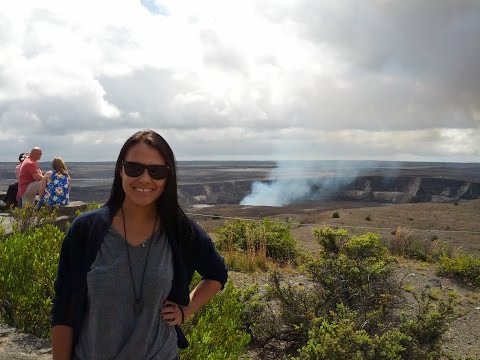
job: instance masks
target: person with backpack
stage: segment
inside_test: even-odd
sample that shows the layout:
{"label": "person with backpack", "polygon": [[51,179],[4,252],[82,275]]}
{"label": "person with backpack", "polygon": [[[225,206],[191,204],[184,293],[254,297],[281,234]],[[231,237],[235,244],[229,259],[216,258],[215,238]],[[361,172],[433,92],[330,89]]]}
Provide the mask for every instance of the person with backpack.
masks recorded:
{"label": "person with backpack", "polygon": [[0,202],[0,206],[8,209],[17,206],[17,202],[16,198],[18,190],[18,180],[20,173],[20,168],[23,162],[29,155],[28,153],[20,153],[18,159],[19,162],[17,164],[15,170],[16,181],[14,183],[10,184],[8,188],[2,205],[2,202]]}

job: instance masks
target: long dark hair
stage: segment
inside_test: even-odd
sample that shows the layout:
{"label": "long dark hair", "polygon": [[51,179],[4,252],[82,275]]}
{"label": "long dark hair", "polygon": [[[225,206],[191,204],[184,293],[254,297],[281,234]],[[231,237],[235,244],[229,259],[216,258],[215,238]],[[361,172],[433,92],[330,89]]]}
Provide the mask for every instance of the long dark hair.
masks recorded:
{"label": "long dark hair", "polygon": [[154,131],[148,129],[139,131],[128,138],[121,149],[116,162],[115,173],[110,196],[105,206],[109,206],[113,214],[120,209],[125,198],[125,194],[122,185],[121,173],[123,164],[122,162],[130,148],[135,145],[141,143],[145,144],[154,148],[164,157],[166,164],[170,169],[166,182],[165,188],[162,194],[156,201],[156,205],[162,221],[168,233],[173,233],[179,246],[182,251],[183,256],[189,258],[191,255],[191,244],[194,240],[192,230],[187,217],[178,202],[176,160],[173,152],[169,145],[163,137]]}

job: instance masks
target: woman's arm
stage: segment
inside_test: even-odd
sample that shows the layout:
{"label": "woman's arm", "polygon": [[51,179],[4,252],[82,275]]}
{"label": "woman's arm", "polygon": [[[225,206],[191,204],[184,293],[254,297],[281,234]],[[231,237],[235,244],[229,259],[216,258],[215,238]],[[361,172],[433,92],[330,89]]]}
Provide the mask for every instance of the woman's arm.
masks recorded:
{"label": "woman's arm", "polygon": [[222,284],[215,280],[205,279],[200,281],[198,285],[194,288],[190,294],[190,301],[189,305],[183,308],[185,316],[185,319],[191,316],[200,308],[211,300],[222,288]]}
{"label": "woman's arm", "polygon": [[42,197],[46,187],[48,181],[52,173],[52,171],[47,171],[49,172],[46,172],[40,183],[38,195],[39,194],[41,198]]}
{"label": "woman's arm", "polygon": [[[181,325],[182,321],[193,315],[197,310],[207,303],[222,289],[222,285],[219,281],[207,279],[203,279],[199,283],[192,291],[190,294],[190,302],[188,306],[182,306],[180,310],[179,305],[171,301],[166,300],[161,312],[162,317],[170,326],[177,325]],[[181,314],[183,309],[183,315]]]}
{"label": "woman's arm", "polygon": [[73,337],[73,330],[71,327],[63,325],[56,325],[51,328],[52,360],[70,360],[71,356]]}

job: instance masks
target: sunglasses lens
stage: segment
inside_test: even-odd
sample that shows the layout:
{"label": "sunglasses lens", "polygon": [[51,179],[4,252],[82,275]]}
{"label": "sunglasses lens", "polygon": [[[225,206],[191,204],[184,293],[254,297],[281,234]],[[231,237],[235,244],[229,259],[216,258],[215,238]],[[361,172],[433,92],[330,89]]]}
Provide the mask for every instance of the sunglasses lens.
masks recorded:
{"label": "sunglasses lens", "polygon": [[159,180],[166,178],[168,173],[168,169],[166,166],[162,165],[153,165],[148,167],[148,171],[150,176],[154,179]]}
{"label": "sunglasses lens", "polygon": [[141,175],[143,173],[144,169],[143,165],[138,163],[124,161],[124,169],[127,176],[132,177],[137,177]]}

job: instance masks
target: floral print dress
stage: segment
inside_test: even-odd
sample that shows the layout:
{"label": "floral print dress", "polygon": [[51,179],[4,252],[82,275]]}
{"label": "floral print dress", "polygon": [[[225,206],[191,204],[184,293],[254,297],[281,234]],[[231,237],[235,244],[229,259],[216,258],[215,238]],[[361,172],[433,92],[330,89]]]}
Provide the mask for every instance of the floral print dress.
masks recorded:
{"label": "floral print dress", "polygon": [[65,205],[69,204],[69,176],[64,175],[55,171],[53,171],[47,183],[42,199],[43,201],[43,205],[51,206],[56,205]]}

